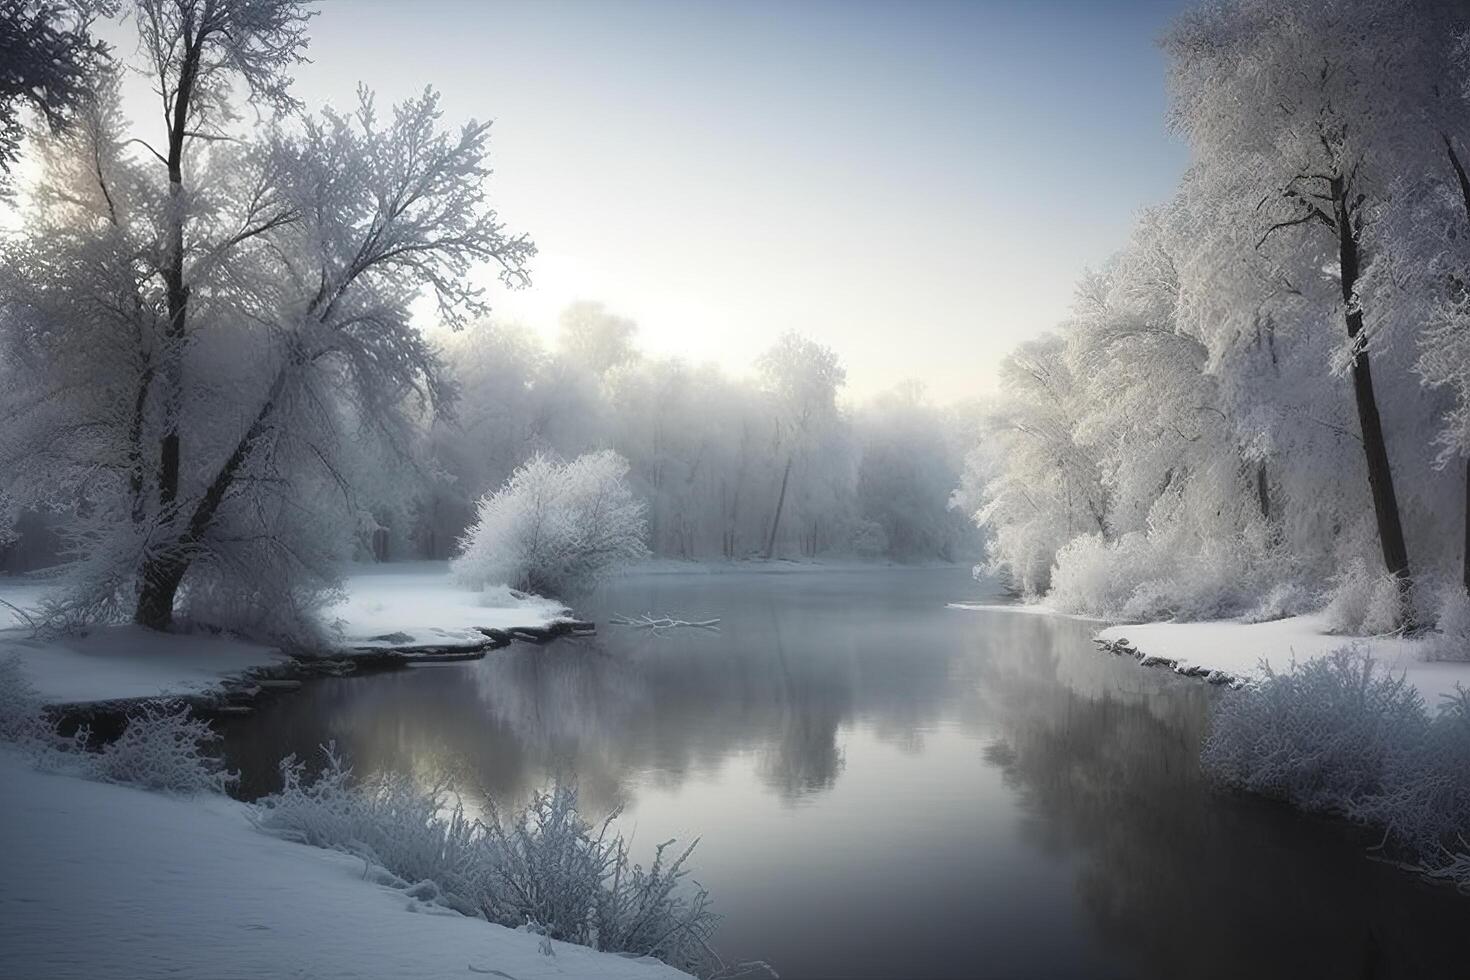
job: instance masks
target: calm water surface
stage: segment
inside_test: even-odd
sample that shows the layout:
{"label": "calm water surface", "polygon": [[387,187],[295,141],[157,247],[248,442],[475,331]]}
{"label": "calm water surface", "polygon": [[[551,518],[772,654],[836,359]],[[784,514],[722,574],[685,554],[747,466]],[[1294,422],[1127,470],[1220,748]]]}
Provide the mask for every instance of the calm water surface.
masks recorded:
{"label": "calm water surface", "polygon": [[466,795],[516,802],[557,774],[575,776],[590,811],[625,806],[621,825],[641,850],[670,837],[702,839],[691,864],[724,916],[716,944],[727,960],[765,958],[786,977],[1274,978],[1467,976],[1470,901],[1366,859],[1360,842],[1339,828],[1271,805],[1212,792],[1195,761],[1214,691],[1204,685],[1098,654],[1088,624],[1014,611],[945,608],[986,594],[962,568],[814,573],[646,574],[622,580],[577,610],[602,624],[616,612],[723,619],[719,634],[685,629],[663,637],[604,624],[598,637],[494,652],[481,662],[311,683],[228,728],[226,748],[249,796],[274,789],[276,759],[335,740],[361,772],[395,768],[431,778],[448,773]]}

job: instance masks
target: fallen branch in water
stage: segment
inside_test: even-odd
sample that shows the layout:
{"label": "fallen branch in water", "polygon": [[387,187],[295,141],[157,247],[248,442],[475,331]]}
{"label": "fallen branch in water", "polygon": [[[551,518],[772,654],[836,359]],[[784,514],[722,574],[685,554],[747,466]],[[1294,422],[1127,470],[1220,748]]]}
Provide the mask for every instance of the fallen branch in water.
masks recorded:
{"label": "fallen branch in water", "polygon": [[700,621],[688,621],[665,617],[655,617],[647,613],[635,618],[616,614],[608,620],[609,624],[650,630],[657,635],[661,635],[666,631],[678,628],[702,629],[712,632],[719,632],[721,620],[715,619]]}

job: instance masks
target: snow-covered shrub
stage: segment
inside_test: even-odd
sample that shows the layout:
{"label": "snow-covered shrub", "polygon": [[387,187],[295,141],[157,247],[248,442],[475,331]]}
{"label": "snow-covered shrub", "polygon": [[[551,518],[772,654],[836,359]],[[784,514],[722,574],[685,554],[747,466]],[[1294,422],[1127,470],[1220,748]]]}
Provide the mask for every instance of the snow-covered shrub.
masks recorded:
{"label": "snow-covered shrub", "polygon": [[0,739],[21,744],[38,768],[63,771],[89,779],[180,793],[221,792],[239,777],[225,770],[220,760],[204,748],[219,737],[205,720],[191,718],[189,708],[146,705],[127,719],[123,734],[97,751],[88,751],[89,731],[84,727],[71,736],[62,736],[45,719],[42,701],[25,674],[18,656],[0,660]]}
{"label": "snow-covered shrub", "polygon": [[1402,597],[1397,581],[1391,576],[1371,568],[1362,559],[1354,559],[1333,580],[1325,613],[1329,629],[1346,635],[1373,636],[1391,633],[1398,629],[1402,619]]}
{"label": "snow-covered shrub", "polygon": [[1261,623],[1303,615],[1319,608],[1321,600],[1320,593],[1298,581],[1285,581],[1274,585],[1261,599],[1258,603],[1243,615],[1243,621],[1249,623]]}
{"label": "snow-covered shrub", "polygon": [[663,855],[672,842],[659,845],[648,870],[632,863],[623,837],[608,834],[617,810],[596,827],[578,813],[576,788],[563,784],[536,796],[512,821],[493,813],[486,830],[495,854],[493,875],[482,904],[488,918],[507,924],[535,921],[550,937],[610,951],[652,956],[681,968],[698,972],[713,965],[708,943],[716,921],[703,888],[687,894],[678,886],[688,873],[683,866],[693,849],[692,844],[668,864]]}
{"label": "snow-covered shrub", "polygon": [[1078,536],[1058,552],[1050,580],[1051,590],[1048,599],[1060,610],[1085,614],[1105,615],[1109,612],[1120,610],[1127,601],[1133,589],[1132,575],[1119,574],[1119,570],[1132,562],[1137,548],[1129,546],[1142,541],[1138,535],[1131,535],[1111,547],[1100,534]]}
{"label": "snow-covered shrub", "polygon": [[129,717],[122,735],[96,752],[81,752],[74,755],[85,778],[177,793],[222,792],[239,777],[225,769],[220,759],[206,751],[205,745],[220,738],[207,721],[191,717],[188,706],[168,707],[145,705],[138,714]]}
{"label": "snow-covered shrub", "polygon": [[1308,810],[1338,815],[1380,829],[1387,853],[1427,875],[1470,887],[1470,692],[1461,690],[1431,717],[1415,687],[1383,669],[1363,649],[1345,648],[1279,675],[1268,668],[1262,682],[1227,696],[1219,705],[1200,760],[1207,773],[1228,786],[1281,799]]}
{"label": "snow-covered shrub", "polygon": [[1456,697],[1447,699],[1424,733],[1423,741],[1410,746],[1403,756],[1403,764],[1391,770],[1382,793],[1357,802],[1349,814],[1355,818],[1383,828],[1387,839],[1395,845],[1407,849],[1427,865],[1437,866],[1448,850],[1470,851],[1470,759],[1470,692],[1461,689]]}
{"label": "snow-covered shrub", "polygon": [[305,566],[287,571],[276,566],[254,569],[249,576],[207,562],[193,569],[181,599],[181,612],[191,625],[227,631],[252,640],[294,648],[321,649],[329,643],[320,614],[322,609],[344,598],[336,581],[319,570]]}
{"label": "snow-covered shrub", "polygon": [[1079,536],[1058,552],[1048,600],[1060,610],[1129,622],[1181,619],[1196,620],[1227,617],[1241,612],[1251,600],[1244,584],[1253,581],[1251,557],[1240,547],[1210,541],[1188,549],[1177,548],[1167,537],[1159,538],[1140,532],[1131,532],[1110,543],[1097,534]]}
{"label": "snow-covered shrub", "polygon": [[1470,598],[1461,582],[1452,579],[1441,588],[1435,607],[1435,631],[1425,642],[1427,659],[1459,661],[1470,661]]}
{"label": "snow-covered shrub", "polygon": [[683,867],[697,840],[666,864],[664,854],[674,841],[658,844],[653,862],[648,869],[630,862],[625,842],[620,836],[614,843],[617,856],[611,881],[606,884],[597,915],[597,947],[604,950],[652,956],[693,973],[704,973],[711,965],[713,956],[708,942],[718,919],[711,910],[708,892],[701,885],[688,892],[681,889],[681,880],[690,873]]}
{"label": "snow-covered shrub", "polygon": [[628,463],[613,451],[586,454],[566,463],[539,453],[519,468],[502,488],[480,499],[476,522],[461,541],[461,554],[450,566],[459,583],[478,589],[496,583],[545,594],[561,595],[586,589],[617,566],[647,556],[645,505],[634,497],[627,483]]}
{"label": "snow-covered shrub", "polygon": [[1385,790],[1391,774],[1426,737],[1429,721],[1417,689],[1403,678],[1381,671],[1367,651],[1349,646],[1279,674],[1264,664],[1265,678],[1256,685],[1221,701],[1202,752],[1202,763],[1208,774],[1230,786],[1281,799],[1313,811],[1346,812]]}
{"label": "snow-covered shrub", "polygon": [[293,757],[282,762],[283,790],[256,803],[252,819],[262,830],[304,844],[346,851],[374,864],[418,897],[513,928],[533,924],[536,933],[613,952],[653,956],[683,969],[708,973],[718,962],[707,946],[715,921],[705,890],[681,888],[690,847],[671,863],[664,861],[664,844],[648,869],[632,864],[624,838],[610,831],[614,815],[595,827],[579,814],[575,789],[562,784],[534,797],[526,807],[506,817],[491,808],[488,822],[468,819],[451,791],[444,785],[425,787],[407,776],[393,774],[355,783],[350,769],[329,745],[323,772],[307,782],[304,765]]}
{"label": "snow-covered shrub", "polygon": [[476,914],[484,875],[482,833],[475,822],[467,818],[444,784],[425,788],[404,774],[390,774],[356,783],[351,771],[331,745],[324,747],[325,767],[314,780],[307,781],[305,764],[292,755],[280,763],[284,789],[257,802],[252,815],[257,826],[277,836],[318,847],[346,851],[374,863],[405,882],[434,882],[439,902],[466,914]]}

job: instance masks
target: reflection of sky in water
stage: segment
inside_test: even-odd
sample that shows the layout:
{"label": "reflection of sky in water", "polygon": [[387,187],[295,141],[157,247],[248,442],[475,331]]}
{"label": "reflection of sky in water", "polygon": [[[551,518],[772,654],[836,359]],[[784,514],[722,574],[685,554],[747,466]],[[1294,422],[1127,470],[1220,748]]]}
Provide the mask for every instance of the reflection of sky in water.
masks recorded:
{"label": "reflection of sky in water", "polygon": [[[501,651],[481,662],[313,684],[230,731],[230,752],[258,793],[274,758],[335,738],[361,771],[401,768],[428,780],[449,773],[469,798],[515,803],[559,773],[577,778],[590,813],[626,806],[620,824],[641,856],[666,839],[703,837],[692,865],[726,917],[717,939],[727,957],[768,957],[785,975],[1118,976],[1294,977],[1358,971],[1371,949],[1408,975],[1433,975],[1435,945],[1456,936],[1464,905],[1361,858],[1353,842],[1274,807],[1213,794],[1195,763],[1212,688],[1095,653],[1088,624],[1037,616],[943,608],[980,590],[960,569],[809,575],[649,575],[618,582],[579,610],[602,623],[619,611],[723,619],[723,632],[678,631],[663,637],[606,626],[598,638]],[[1207,935],[1251,935],[1253,941],[1200,944]]]}

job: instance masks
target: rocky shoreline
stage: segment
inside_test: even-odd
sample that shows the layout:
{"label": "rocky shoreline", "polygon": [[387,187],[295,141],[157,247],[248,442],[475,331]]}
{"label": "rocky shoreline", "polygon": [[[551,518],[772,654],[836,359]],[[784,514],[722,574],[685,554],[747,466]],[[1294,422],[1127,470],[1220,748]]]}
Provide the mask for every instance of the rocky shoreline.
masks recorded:
{"label": "rocky shoreline", "polygon": [[1164,668],[1183,676],[1201,679],[1212,685],[1228,686],[1234,690],[1245,686],[1246,679],[1227,672],[1196,664],[1187,664],[1171,658],[1149,654],[1131,644],[1125,636],[1112,641],[1102,637],[1095,637],[1093,641],[1102,650],[1117,656],[1128,656],[1135,660],[1143,667]]}

